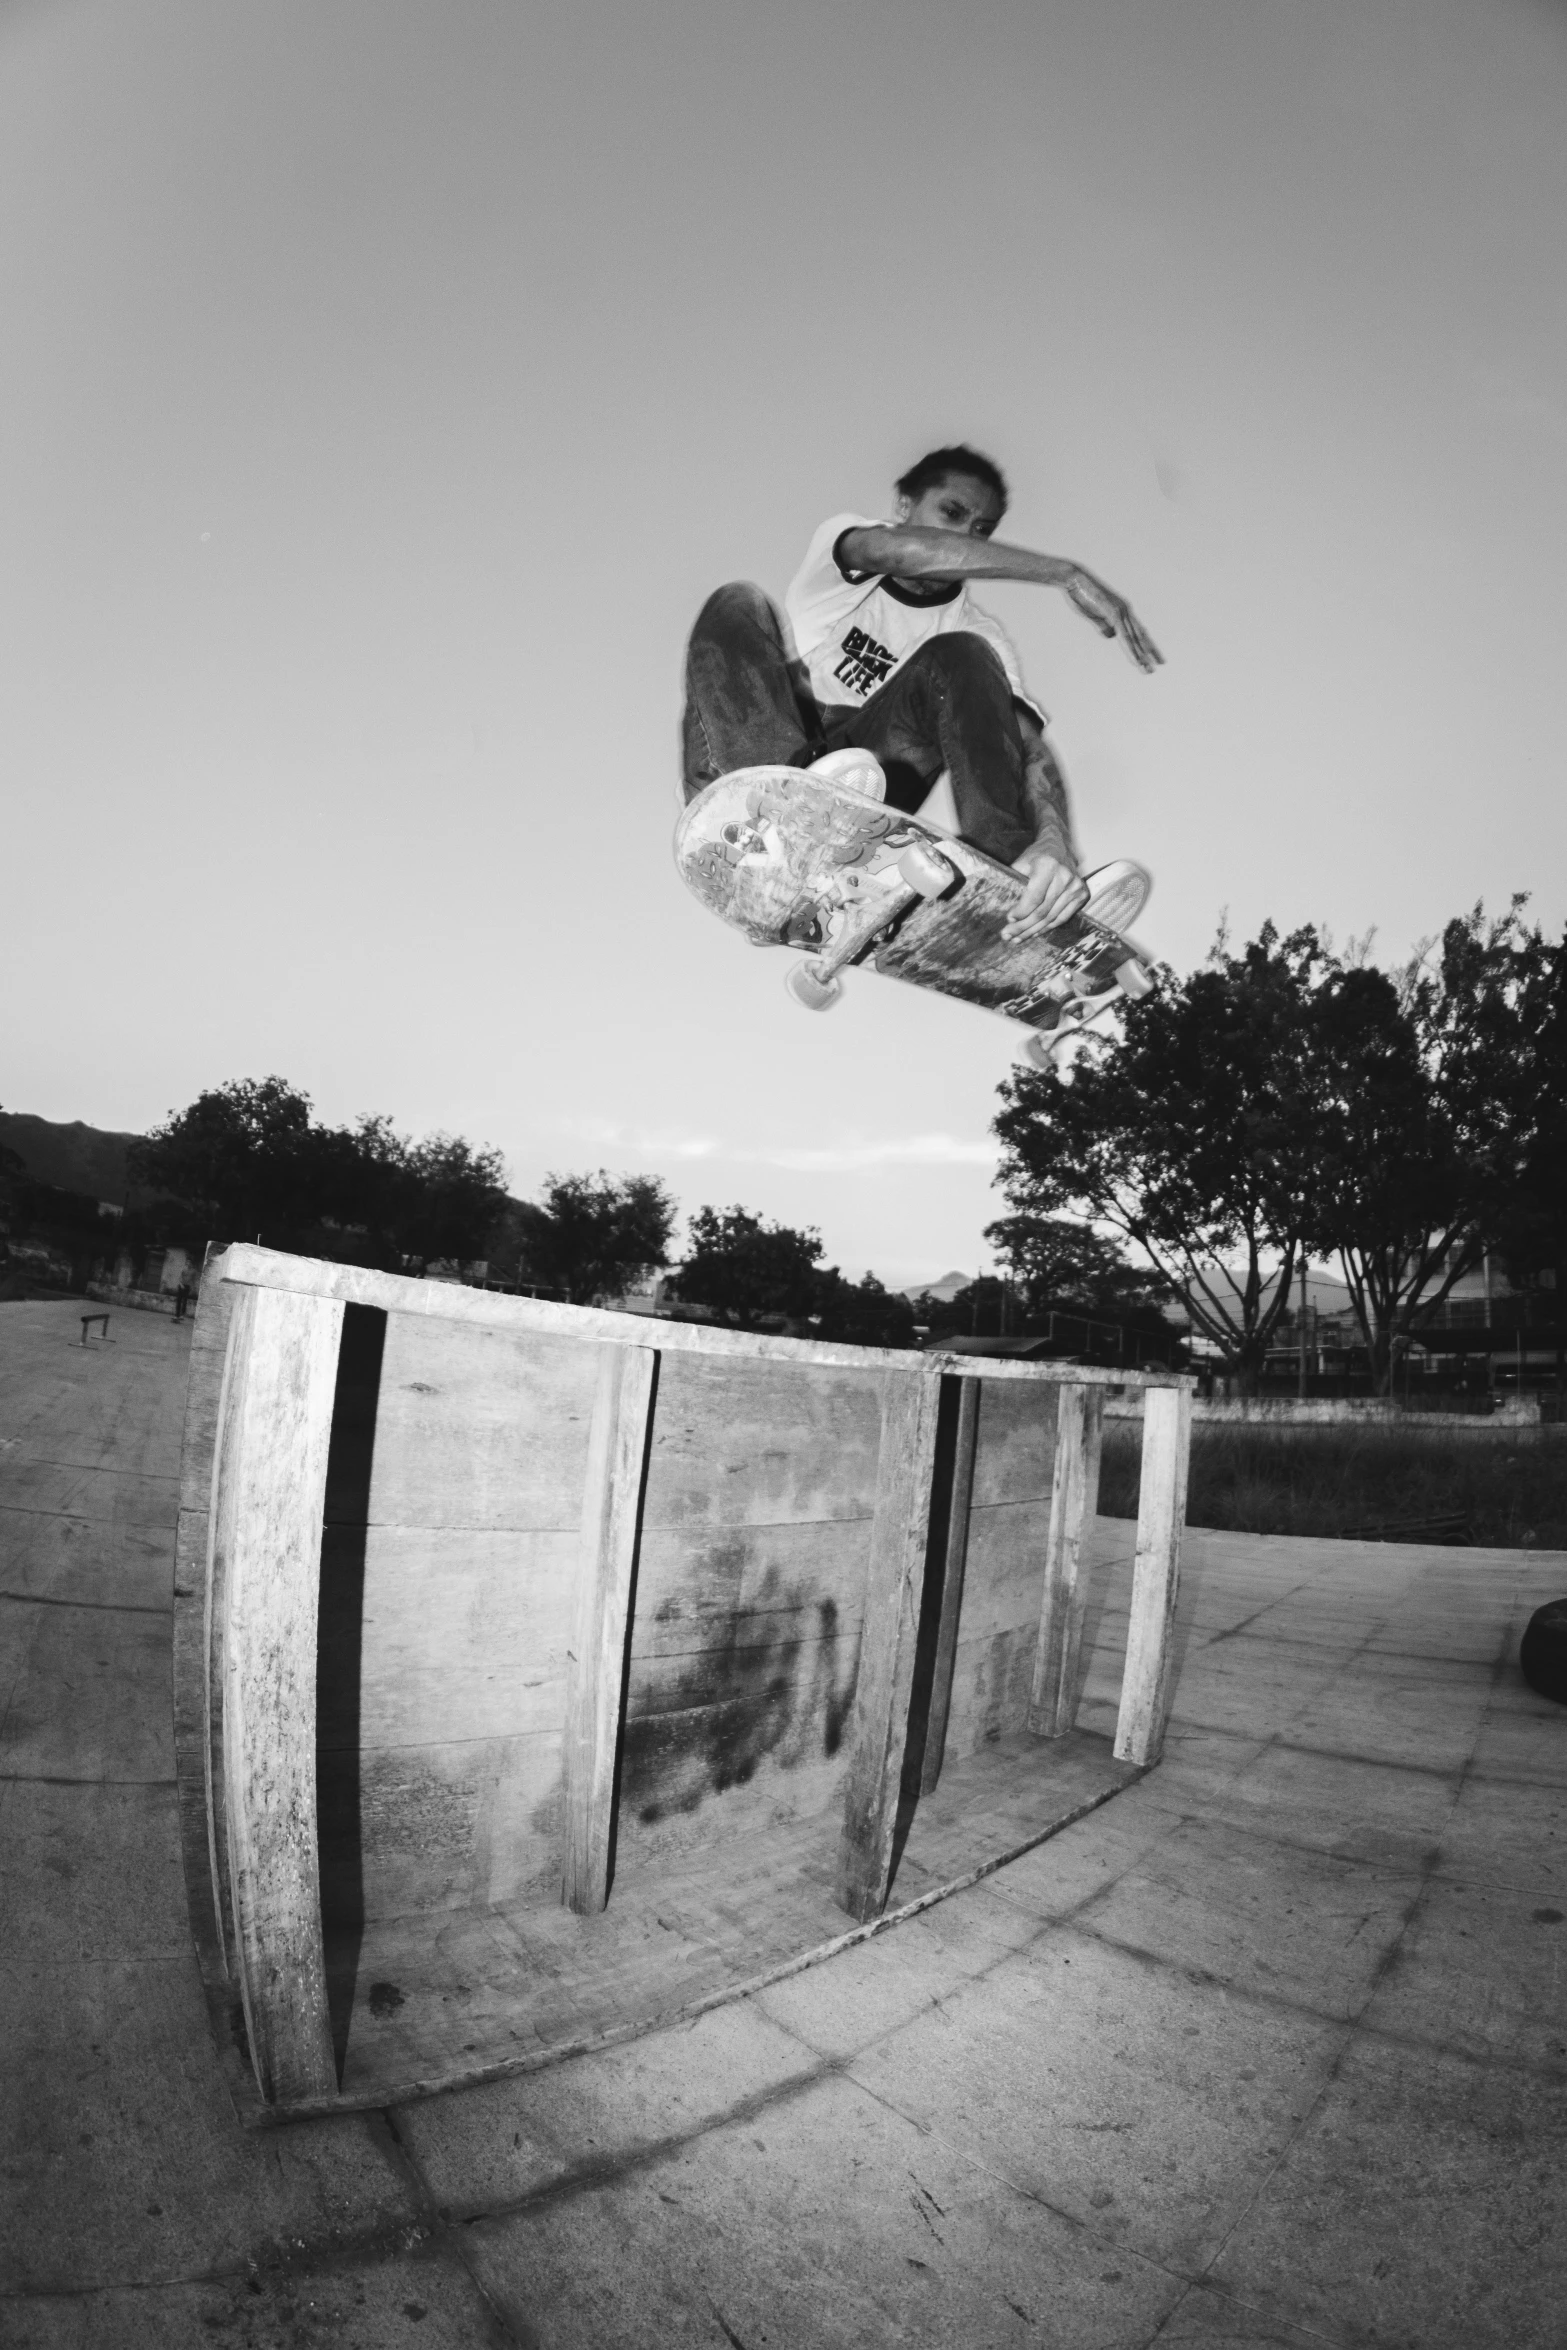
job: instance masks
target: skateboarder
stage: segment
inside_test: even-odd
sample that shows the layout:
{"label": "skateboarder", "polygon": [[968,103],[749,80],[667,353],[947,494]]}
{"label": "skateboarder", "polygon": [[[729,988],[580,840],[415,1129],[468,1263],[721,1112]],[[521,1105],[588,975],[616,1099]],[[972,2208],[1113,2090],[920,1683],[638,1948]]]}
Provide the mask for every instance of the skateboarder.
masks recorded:
{"label": "skateboarder", "polygon": [[950,774],[960,836],[1029,875],[1006,936],[1028,938],[1065,920],[1085,903],[1062,773],[1046,737],[1047,713],[1024,692],[1017,655],[1002,627],[969,596],[972,580],[1009,579],[1062,588],[1079,611],[1149,672],[1163,659],[1125,601],[1079,563],[994,540],[1008,500],[1005,480],[993,461],[962,444],[930,452],[899,479],[892,522],[838,513],[819,527],[787,596],[787,621],[756,586],[735,582],[714,592],[699,615],[688,646],[682,749],[685,798],[736,768],[769,763],[809,767],[851,783],[871,752],[885,773],[887,802],[909,813],[917,809],[943,769]]}

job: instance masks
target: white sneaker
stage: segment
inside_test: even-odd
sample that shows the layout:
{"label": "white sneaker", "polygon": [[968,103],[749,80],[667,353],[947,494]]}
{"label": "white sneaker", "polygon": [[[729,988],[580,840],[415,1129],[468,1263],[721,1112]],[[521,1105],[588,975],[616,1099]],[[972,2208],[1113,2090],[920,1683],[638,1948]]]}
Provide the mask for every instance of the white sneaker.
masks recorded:
{"label": "white sneaker", "polygon": [[826,754],[814,762],[808,772],[814,777],[878,802],[885,800],[886,784],[884,772],[878,760],[867,750],[851,747]]}
{"label": "white sneaker", "polygon": [[1089,890],[1088,901],[1082,910],[1085,915],[1119,934],[1124,934],[1141,913],[1151,891],[1152,880],[1146,869],[1130,860],[1118,860],[1083,875]]}

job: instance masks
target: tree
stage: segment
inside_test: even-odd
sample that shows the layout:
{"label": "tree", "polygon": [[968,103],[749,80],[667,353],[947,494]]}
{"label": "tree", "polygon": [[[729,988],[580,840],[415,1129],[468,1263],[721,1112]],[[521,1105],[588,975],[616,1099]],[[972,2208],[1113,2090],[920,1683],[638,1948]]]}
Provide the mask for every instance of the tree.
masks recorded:
{"label": "tree", "polygon": [[682,1302],[705,1306],[737,1326],[752,1329],[790,1327],[838,1342],[883,1347],[914,1346],[914,1310],[905,1296],[890,1291],[869,1271],[857,1283],[819,1262],[824,1248],[819,1232],[767,1221],[737,1205],[721,1212],[706,1205],[690,1218],[690,1247],[669,1288]]}
{"label": "tree", "polygon": [[1511,1276],[1521,1285],[1544,1275],[1555,1294],[1556,1364],[1559,1385],[1564,1367],[1562,1315],[1567,1284],[1567,932],[1552,948],[1538,940],[1520,998],[1520,1026],[1529,1064],[1527,1107],[1516,1137],[1516,1179],[1504,1211],[1498,1240]]}
{"label": "tree", "polygon": [[1424,951],[1393,975],[1365,964],[1335,966],[1314,1001],[1323,1136],[1312,1244],[1339,1255],[1379,1392],[1389,1387],[1397,1344],[1519,1220],[1520,1168],[1550,1164],[1552,1021],[1542,1002],[1548,956],[1538,931],[1525,928],[1518,898],[1505,915],[1487,921],[1481,908],[1448,924],[1435,957]]}
{"label": "tree", "polygon": [[668,1242],[679,1209],[660,1178],[640,1176],[614,1178],[601,1169],[594,1175],[546,1175],[543,1206],[526,1223],[523,1240],[528,1272],[541,1284],[562,1289],[572,1303],[585,1304],[622,1294],[634,1281],[668,1262]]}
{"label": "tree", "polygon": [[790,1319],[805,1323],[816,1310],[821,1283],[817,1267],[824,1247],[819,1233],[766,1221],[737,1205],[722,1212],[705,1205],[690,1218],[690,1248],[669,1287],[683,1302],[706,1306],[741,1327],[753,1328]]}
{"label": "tree", "polygon": [[278,1076],[232,1082],[200,1094],[195,1102],[130,1147],[128,1161],[133,1177],[190,1203],[210,1238],[247,1238],[313,1221],[312,1178],[321,1164],[311,1151],[311,1101]]}
{"label": "tree", "polygon": [[20,1186],[25,1185],[28,1180],[26,1164],[20,1155],[8,1146],[0,1143],[0,1221],[10,1214]]}
{"label": "tree", "polygon": [[1103,1315],[1146,1312],[1159,1296],[1170,1294],[1158,1274],[1129,1265],[1119,1244],[1081,1220],[1016,1213],[986,1226],[985,1238],[1021,1292],[1025,1310],[1035,1314],[1055,1308],[1072,1307]]}
{"label": "tree", "polygon": [[845,1343],[892,1348],[914,1347],[914,1307],[903,1293],[888,1291],[872,1272],[865,1273],[857,1284],[849,1281],[834,1268],[822,1268],[818,1274],[817,1300],[809,1319],[817,1336]]}
{"label": "tree", "polygon": [[398,1234],[404,1255],[457,1262],[478,1259],[506,1199],[503,1158],[495,1149],[476,1150],[463,1139],[440,1133],[404,1147],[401,1164],[403,1209]]}
{"label": "tree", "polygon": [[314,1122],[311,1100],[278,1076],[229,1082],[206,1092],[130,1148],[132,1175],[186,1202],[194,1234],[221,1241],[259,1237],[275,1246],[399,1267],[408,1259],[474,1259],[506,1199],[501,1154],[440,1133],[417,1143],[396,1133],[385,1115],[363,1115],[352,1128],[329,1128]]}
{"label": "tree", "polygon": [[[1249,1385],[1258,1379],[1305,1240],[1315,1224],[1319,1127],[1313,1005],[1328,959],[1321,939],[1309,926],[1282,939],[1270,923],[1236,956],[1221,932],[1203,967],[1180,984],[1126,1008],[1123,1037],[1110,1041],[1067,1090],[1044,1073],[1027,1069],[1003,1084],[995,1130],[1003,1145],[1002,1186],[1016,1215],[1045,1219],[1072,1216],[1111,1230],[1138,1252],[1158,1286],[1183,1298],[1195,1324]],[[1243,1260],[1233,1281],[1216,1277],[1218,1265],[1238,1251]]]}

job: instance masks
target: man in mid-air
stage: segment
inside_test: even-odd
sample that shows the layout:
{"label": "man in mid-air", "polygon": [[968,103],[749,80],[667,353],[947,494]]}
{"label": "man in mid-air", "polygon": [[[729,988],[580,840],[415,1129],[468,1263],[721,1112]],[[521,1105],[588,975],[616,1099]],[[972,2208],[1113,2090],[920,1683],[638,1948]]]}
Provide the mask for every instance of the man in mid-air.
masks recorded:
{"label": "man in mid-air", "polygon": [[930,452],[898,479],[892,522],[836,514],[817,529],[786,599],[786,620],[759,588],[740,582],[717,589],[698,617],[688,648],[682,749],[686,799],[722,774],[761,763],[797,766],[863,789],[884,786],[887,803],[912,814],[944,770],[950,779],[960,837],[1026,874],[1028,882],[1005,935],[1026,939],[1061,922],[1085,904],[1062,773],[1046,737],[1047,713],[1025,693],[1016,652],[999,623],[970,598],[971,581],[1018,580],[1062,589],[1081,613],[1150,672],[1163,658],[1125,601],[1081,564],[994,540],[1008,501],[1005,480],[992,460],[960,444]]}

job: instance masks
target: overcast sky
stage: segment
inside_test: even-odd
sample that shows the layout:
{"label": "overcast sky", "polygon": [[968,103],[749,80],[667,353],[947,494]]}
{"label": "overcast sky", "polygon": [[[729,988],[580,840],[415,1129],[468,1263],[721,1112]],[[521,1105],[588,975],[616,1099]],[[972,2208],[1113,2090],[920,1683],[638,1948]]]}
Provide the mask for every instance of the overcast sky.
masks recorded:
{"label": "overcast sky", "polygon": [[1563,729],[1567,419],[1567,11],[1554,0],[843,0],[502,5],[500,0],[38,0],[0,10],[0,462],[4,1107],[140,1129],[224,1078],[281,1072],[334,1121],[366,1108],[501,1146],[522,1194],[549,1168],[661,1172],[687,1207],[735,1202],[823,1230],[830,1258],[900,1283],[979,1261],[982,1225],[1002,1210],[987,1129],[1015,1030],[865,973],[818,1019],[784,995],[785,956],[756,953],[685,896],[669,861],[682,638],[707,588],[746,575],[780,596],[814,526],[832,511],[886,512],[891,478],[931,443],[964,436],[997,455],[1014,481],[1007,536],[1088,562],[1131,598],[1168,657],[1150,680],[1044,591],[990,592],[1053,719],[1090,861],[1133,854],[1158,877],[1141,935],[1182,969],[1201,958],[1223,907],[1236,934],[1313,919],[1400,953],[1462,908],[1524,889],[1553,929],[1567,904]]}

